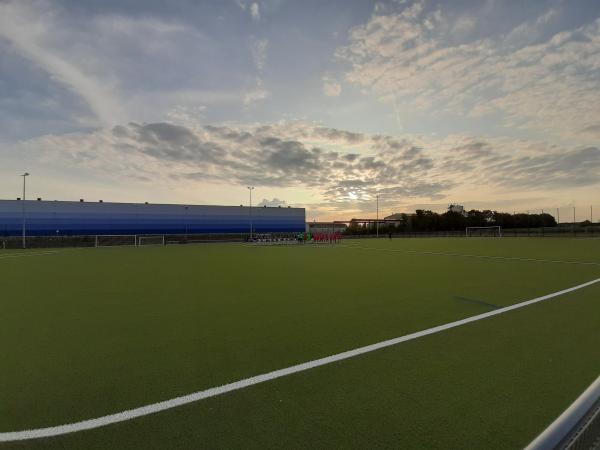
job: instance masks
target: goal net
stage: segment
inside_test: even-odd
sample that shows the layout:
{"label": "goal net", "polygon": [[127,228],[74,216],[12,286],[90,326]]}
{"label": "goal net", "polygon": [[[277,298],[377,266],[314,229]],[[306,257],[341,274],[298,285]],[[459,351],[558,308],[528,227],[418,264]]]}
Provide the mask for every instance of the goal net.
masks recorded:
{"label": "goal net", "polygon": [[156,235],[152,236],[138,236],[137,243],[138,246],[157,245],[165,245],[165,239],[164,235]]}
{"label": "goal net", "polygon": [[136,246],[136,235],[96,235],[95,238],[95,247],[101,247],[124,246]]}
{"label": "goal net", "polygon": [[500,226],[488,226],[484,227],[466,227],[466,237],[502,237],[502,231]]}

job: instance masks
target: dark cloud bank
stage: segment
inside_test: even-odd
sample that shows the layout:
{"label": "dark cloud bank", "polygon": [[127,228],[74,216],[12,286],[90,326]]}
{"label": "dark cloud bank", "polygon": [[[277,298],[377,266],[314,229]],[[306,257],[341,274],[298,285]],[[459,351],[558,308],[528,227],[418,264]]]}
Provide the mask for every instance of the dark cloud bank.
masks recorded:
{"label": "dark cloud bank", "polygon": [[590,185],[600,182],[600,150],[596,147],[575,148],[569,150],[552,148],[542,151],[506,147],[498,148],[489,142],[475,139],[445,150],[423,148],[408,141],[380,135],[366,135],[304,124],[267,125],[244,129],[224,126],[206,126],[192,129],[168,123],[131,124],[116,127],[111,130],[116,143],[148,156],[166,165],[173,164],[179,169],[172,171],[172,177],[234,184],[282,187],[303,186],[320,190],[327,201],[341,201],[345,199],[371,197],[376,194],[416,198],[441,199],[447,190],[459,184],[471,181],[505,189],[564,188]]}

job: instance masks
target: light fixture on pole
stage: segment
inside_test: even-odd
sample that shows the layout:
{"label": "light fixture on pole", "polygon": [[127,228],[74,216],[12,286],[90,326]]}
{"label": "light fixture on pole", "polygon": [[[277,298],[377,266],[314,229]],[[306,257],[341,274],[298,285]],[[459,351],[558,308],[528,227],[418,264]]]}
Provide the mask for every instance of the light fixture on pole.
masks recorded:
{"label": "light fixture on pole", "polygon": [[253,232],[252,213],[252,191],[256,188],[253,186],[246,186],[249,191],[249,198],[250,196],[249,203],[249,208],[250,228],[250,240],[252,240],[253,236]]}
{"label": "light fixture on pole", "polygon": [[24,177],[23,178],[23,187],[22,210],[22,248],[25,249],[26,247],[26,215],[25,211],[26,189],[26,178],[30,174],[26,172],[20,176]]}

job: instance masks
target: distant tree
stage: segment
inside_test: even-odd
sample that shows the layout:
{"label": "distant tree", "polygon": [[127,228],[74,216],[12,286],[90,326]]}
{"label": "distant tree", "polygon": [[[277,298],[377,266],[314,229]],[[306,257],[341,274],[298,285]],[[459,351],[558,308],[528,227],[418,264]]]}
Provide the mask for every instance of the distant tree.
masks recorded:
{"label": "distant tree", "polygon": [[[380,234],[400,232],[427,231],[449,231],[463,230],[469,226],[473,227],[497,225],[505,229],[522,228],[556,227],[557,223],[554,217],[548,213],[538,214],[512,214],[489,210],[471,210],[467,212],[466,216],[459,212],[451,211],[452,204],[447,211],[442,214],[423,209],[417,209],[414,214],[400,214],[399,220],[394,223],[380,223],[379,228]],[[376,234],[376,223],[359,224],[353,221],[345,233],[357,235]],[[591,225],[590,221],[585,221],[580,225]]]}

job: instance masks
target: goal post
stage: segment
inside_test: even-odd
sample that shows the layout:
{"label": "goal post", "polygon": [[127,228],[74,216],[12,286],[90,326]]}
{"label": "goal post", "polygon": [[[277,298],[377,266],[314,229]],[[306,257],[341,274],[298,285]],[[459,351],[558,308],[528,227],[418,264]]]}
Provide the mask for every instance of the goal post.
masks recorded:
{"label": "goal post", "polygon": [[165,236],[163,235],[140,235],[138,236],[137,237],[137,246],[160,245],[165,245]]}
{"label": "goal post", "polygon": [[465,233],[466,237],[502,237],[502,231],[501,226],[486,226],[482,227],[466,227],[466,231]]}
{"label": "goal post", "polygon": [[137,246],[137,240],[135,235],[95,235],[95,247],[102,247],[125,246]]}

